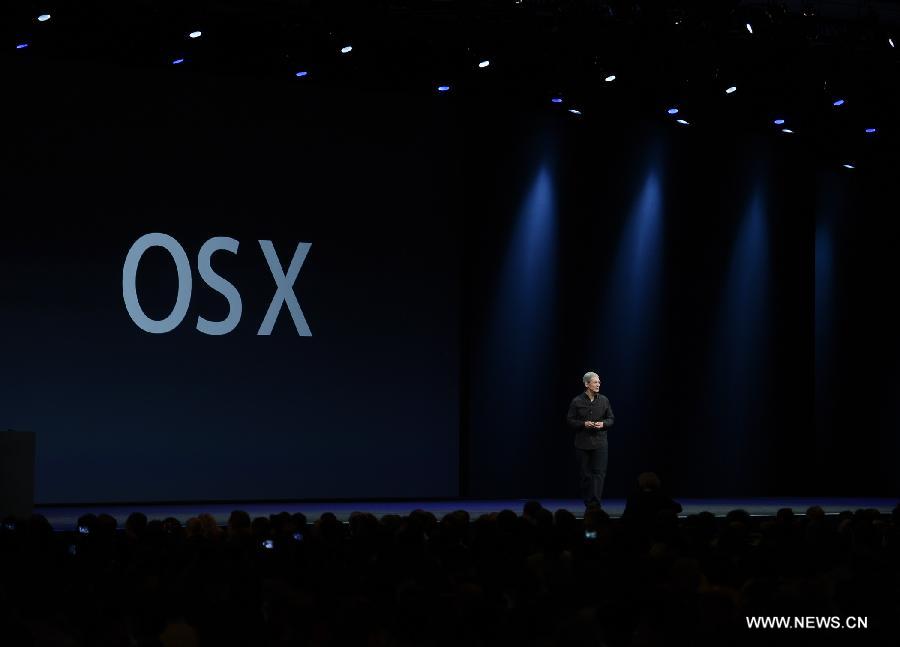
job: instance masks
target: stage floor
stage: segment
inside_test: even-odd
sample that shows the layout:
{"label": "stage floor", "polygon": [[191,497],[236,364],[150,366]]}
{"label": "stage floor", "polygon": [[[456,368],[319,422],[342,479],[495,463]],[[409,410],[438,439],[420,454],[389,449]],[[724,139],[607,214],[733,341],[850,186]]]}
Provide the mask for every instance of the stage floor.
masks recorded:
{"label": "stage floor", "polygon": [[[112,515],[122,526],[130,512],[141,511],[151,519],[175,517],[183,523],[189,518],[205,512],[210,513],[224,526],[231,511],[238,509],[247,511],[252,517],[265,516],[285,511],[291,513],[302,512],[310,522],[315,521],[323,512],[331,512],[345,522],[353,511],[371,512],[378,517],[388,514],[405,515],[416,509],[428,510],[439,518],[447,513],[461,509],[467,510],[473,519],[483,514],[509,509],[520,515],[527,499],[493,499],[489,500],[450,499],[419,501],[369,501],[241,502],[197,503],[189,504],[134,504],[35,506],[35,512],[46,517],[55,530],[73,530],[80,515],[88,513]],[[819,504],[829,515],[864,508],[873,508],[888,514],[900,501],[886,498],[784,498],[718,499],[678,499],[683,507],[682,518],[705,510],[723,518],[730,510],[743,509],[755,516],[773,516],[779,508],[790,507],[797,514],[804,514],[808,507]],[[550,510],[567,509],[580,518],[584,512],[582,501],[571,499],[541,499],[541,503]],[[625,503],[624,499],[611,499],[603,502],[603,507],[611,517],[621,516]]]}

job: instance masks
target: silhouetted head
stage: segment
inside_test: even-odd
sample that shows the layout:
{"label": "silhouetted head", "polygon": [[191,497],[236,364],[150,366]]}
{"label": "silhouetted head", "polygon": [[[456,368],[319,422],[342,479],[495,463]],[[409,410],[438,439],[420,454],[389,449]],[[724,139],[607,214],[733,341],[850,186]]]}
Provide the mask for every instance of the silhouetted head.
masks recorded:
{"label": "silhouetted head", "polygon": [[181,522],[176,517],[168,517],[163,520],[163,529],[166,534],[178,537],[183,536],[184,532]]}
{"label": "silhouetted head", "polygon": [[290,514],[284,511],[270,517],[271,527],[273,534],[276,535],[282,534],[286,532],[291,522],[291,518]]}
{"label": "silhouetted head", "polygon": [[233,510],[229,516],[227,524],[229,534],[234,535],[240,535],[249,534],[251,527],[251,519],[249,514],[243,510]]}
{"label": "silhouetted head", "polygon": [[159,542],[164,538],[165,534],[164,524],[161,520],[155,519],[148,522],[144,535],[147,540],[153,542]]}
{"label": "silhouetted head", "polygon": [[221,530],[215,518],[209,513],[204,513],[198,516],[202,526],[204,536],[209,539],[218,539],[221,533]]}
{"label": "silhouetted head", "polygon": [[87,514],[80,516],[77,522],[76,527],[77,532],[81,535],[88,535],[96,530],[97,516],[91,513],[87,513]]}
{"label": "silhouetted head", "polygon": [[186,535],[188,539],[197,539],[203,537],[203,525],[199,518],[195,517],[190,517],[186,523]]}
{"label": "silhouetted head", "polygon": [[792,509],[788,507],[780,508],[776,513],[775,520],[777,524],[782,525],[790,525],[794,520],[794,514]]}
{"label": "silhouetted head", "polygon": [[655,492],[661,490],[661,481],[657,474],[650,472],[643,472],[638,477],[638,485],[641,491],[648,492]]}
{"label": "silhouetted head", "polygon": [[471,520],[469,512],[465,510],[455,510],[452,514],[460,519],[461,523],[462,521],[467,527]]}
{"label": "silhouetted head", "polygon": [[558,508],[554,514],[554,522],[561,536],[573,538],[577,529],[577,519],[569,510],[562,508]]}
{"label": "silhouetted head", "polygon": [[751,526],[751,516],[745,509],[735,509],[730,511],[726,515],[725,520],[727,524],[737,523],[742,524],[747,527]]}
{"label": "silhouetted head", "polygon": [[321,539],[328,544],[337,545],[343,540],[345,534],[343,525],[332,512],[324,512],[320,517],[316,524],[316,528]]}
{"label": "silhouetted head", "polygon": [[402,522],[400,515],[391,513],[383,515],[380,521],[382,526],[389,534],[393,535],[399,528]]}
{"label": "silhouetted head", "polygon": [[523,507],[523,517],[528,520],[532,521],[536,520],[537,515],[539,511],[543,509],[542,504],[538,501],[532,500],[525,503]]}
{"label": "silhouetted head", "polygon": [[437,520],[432,512],[421,509],[416,509],[411,511],[408,518],[408,522],[413,525],[422,532],[428,535],[432,534],[437,526]]}
{"label": "silhouetted head", "polygon": [[116,530],[118,526],[116,519],[110,515],[105,513],[99,515],[97,518],[96,528],[98,536],[102,536],[111,540],[115,535]]}
{"label": "silhouetted head", "polygon": [[536,519],[538,527],[543,528],[547,528],[552,527],[554,518],[553,514],[549,509],[542,508],[536,512]]}
{"label": "silhouetted head", "polygon": [[303,532],[306,530],[307,523],[307,519],[306,515],[301,512],[297,512],[292,515],[292,520],[296,531]]}
{"label": "silhouetted head", "polygon": [[816,522],[821,522],[825,520],[825,511],[821,506],[815,505],[809,507],[806,511],[806,516],[809,521]]}
{"label": "silhouetted head", "polygon": [[30,539],[50,540],[53,535],[53,528],[47,519],[43,515],[37,514],[32,514],[27,521],[27,534]]}
{"label": "silhouetted head", "polygon": [[355,511],[350,515],[349,522],[349,528],[351,536],[357,539],[370,539],[376,535],[378,527],[378,522],[376,517],[370,513]]}
{"label": "silhouetted head", "polygon": [[504,509],[497,516],[497,526],[500,531],[506,533],[514,533],[518,527],[518,516],[512,510]]}
{"label": "silhouetted head", "polygon": [[128,517],[126,521],[125,528],[126,532],[131,538],[138,539],[143,536],[147,526],[148,520],[145,514],[140,512],[133,512]]}

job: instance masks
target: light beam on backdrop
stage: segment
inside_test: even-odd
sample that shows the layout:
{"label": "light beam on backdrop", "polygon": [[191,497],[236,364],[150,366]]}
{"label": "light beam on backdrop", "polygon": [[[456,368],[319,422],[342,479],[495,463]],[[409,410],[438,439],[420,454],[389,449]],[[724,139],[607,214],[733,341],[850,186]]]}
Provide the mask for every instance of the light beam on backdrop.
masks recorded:
{"label": "light beam on backdrop", "polygon": [[506,319],[500,331],[503,343],[517,356],[523,357],[548,343],[546,336],[555,291],[557,221],[554,188],[550,170],[545,163],[538,171],[520,211],[506,256],[497,303],[496,320]]}
{"label": "light beam on backdrop", "polygon": [[[618,420],[626,421],[630,441],[620,448],[625,452],[617,459],[623,478],[630,478],[626,470],[639,469],[638,462],[648,460],[650,456],[640,450],[642,432],[650,430],[654,413],[652,386],[659,354],[661,293],[663,273],[664,204],[660,150],[649,152],[650,160],[639,177],[633,203],[627,215],[622,232],[616,240],[613,232],[603,225],[598,226],[593,240],[597,255],[614,254],[610,276],[598,282],[601,293],[595,298],[596,308],[588,325],[596,333],[592,335],[592,355],[584,360],[598,363],[596,369],[600,374]],[[612,431],[610,440],[614,443],[615,437]]]}
{"label": "light beam on backdrop", "polygon": [[830,211],[820,215],[816,228],[815,241],[815,322],[816,380],[817,386],[828,362],[828,349],[832,319],[832,288],[834,280],[834,260],[833,215]]}
{"label": "light beam on backdrop", "polygon": [[[540,475],[529,475],[522,471],[541,463],[540,435],[547,430],[545,421],[549,394],[553,392],[556,378],[552,362],[556,341],[558,216],[555,184],[551,163],[545,160],[529,183],[526,195],[512,223],[509,239],[492,296],[493,306],[485,325],[487,332],[472,381],[473,435],[483,450],[475,454],[497,457],[508,453],[512,447],[517,459],[475,467],[475,481],[499,493],[506,484],[521,482],[540,483]],[[539,494],[506,491],[505,495]],[[514,394],[514,406],[510,401],[511,389]]]}
{"label": "light beam on backdrop", "polygon": [[815,392],[815,459],[827,464],[827,455],[835,434],[842,434],[842,426],[835,421],[840,419],[841,407],[834,391],[841,386],[835,381],[833,369],[835,339],[834,335],[836,271],[836,227],[839,215],[845,208],[844,188],[831,173],[819,181],[817,200],[814,258],[814,280]]}
{"label": "light beam on backdrop", "polygon": [[[642,354],[646,335],[655,331],[662,263],[663,223],[663,199],[660,179],[656,168],[649,168],[628,218],[620,240],[615,246],[616,258],[610,284],[607,289],[607,298],[601,299],[601,317],[609,317],[614,312],[612,338],[614,347],[621,356],[619,371],[637,367],[638,363],[634,361]],[[606,238],[606,231],[601,238]]]}
{"label": "light beam on backdrop", "polygon": [[702,397],[709,399],[704,406],[717,414],[711,417],[716,426],[711,431],[716,437],[714,442],[719,458],[715,466],[709,465],[710,476],[719,479],[725,494],[737,494],[753,486],[754,475],[762,475],[761,465],[752,465],[747,451],[759,445],[753,441],[761,438],[759,412],[763,409],[761,399],[765,368],[766,346],[769,334],[769,237],[764,188],[758,184],[750,196],[735,238],[729,267],[724,283],[711,357],[711,387]]}

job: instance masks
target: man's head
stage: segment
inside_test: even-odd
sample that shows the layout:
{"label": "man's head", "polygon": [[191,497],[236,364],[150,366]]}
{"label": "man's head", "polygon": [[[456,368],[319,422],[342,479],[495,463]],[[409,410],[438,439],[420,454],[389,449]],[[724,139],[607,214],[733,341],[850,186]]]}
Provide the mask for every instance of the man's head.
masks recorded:
{"label": "man's head", "polygon": [[583,380],[585,388],[589,392],[595,394],[599,392],[601,381],[597,373],[593,372],[589,372],[584,375]]}

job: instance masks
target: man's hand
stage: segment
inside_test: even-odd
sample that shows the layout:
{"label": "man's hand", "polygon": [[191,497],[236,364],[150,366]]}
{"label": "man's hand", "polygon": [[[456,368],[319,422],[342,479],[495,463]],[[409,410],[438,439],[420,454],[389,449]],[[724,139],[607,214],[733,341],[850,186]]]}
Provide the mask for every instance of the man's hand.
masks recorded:
{"label": "man's hand", "polygon": [[591,421],[585,421],[584,426],[587,428],[593,428],[595,427],[595,423]]}
{"label": "man's hand", "polygon": [[600,422],[595,423],[595,427],[600,429],[604,428],[604,424],[601,420]]}

